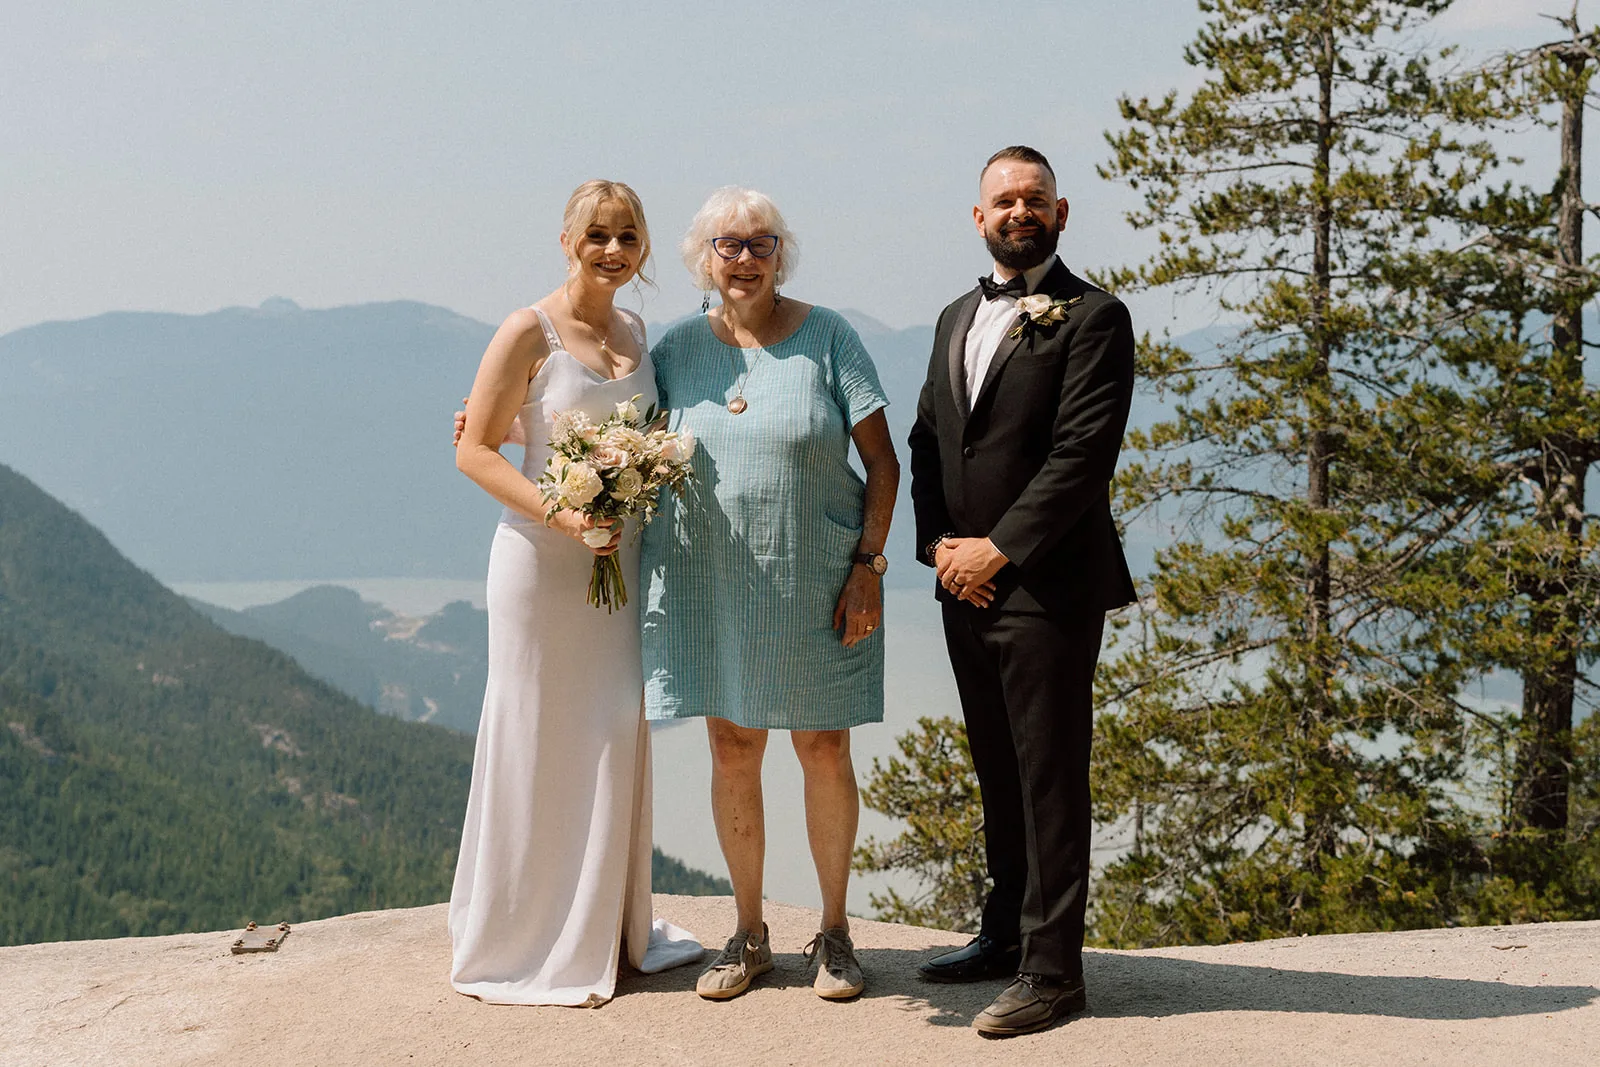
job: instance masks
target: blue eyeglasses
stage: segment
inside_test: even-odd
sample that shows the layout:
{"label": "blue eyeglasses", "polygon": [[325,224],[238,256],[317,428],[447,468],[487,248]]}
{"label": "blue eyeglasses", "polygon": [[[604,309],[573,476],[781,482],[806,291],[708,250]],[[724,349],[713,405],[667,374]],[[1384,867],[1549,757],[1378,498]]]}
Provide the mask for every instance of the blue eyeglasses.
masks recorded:
{"label": "blue eyeglasses", "polygon": [[744,239],[727,236],[712,238],[710,243],[716,253],[725,260],[733,260],[738,258],[744,249],[748,248],[752,256],[759,259],[771,257],[779,247],[780,239],[775,235],[766,234]]}

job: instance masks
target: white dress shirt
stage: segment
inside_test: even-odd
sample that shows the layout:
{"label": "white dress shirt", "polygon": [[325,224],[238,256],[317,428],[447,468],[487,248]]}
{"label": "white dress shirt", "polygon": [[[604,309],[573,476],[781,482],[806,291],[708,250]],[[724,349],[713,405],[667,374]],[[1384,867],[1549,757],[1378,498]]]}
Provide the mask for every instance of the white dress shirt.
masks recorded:
{"label": "white dress shirt", "polygon": [[[978,395],[994,356],[1005,334],[1015,323],[1016,297],[1002,296],[992,299],[981,297],[972,323],[966,335],[964,358],[966,393],[969,407]],[[1042,263],[1023,272],[1027,294],[1033,293],[1044,277],[1058,260],[1054,255]],[[1004,281],[997,271],[991,276],[998,284]]]}

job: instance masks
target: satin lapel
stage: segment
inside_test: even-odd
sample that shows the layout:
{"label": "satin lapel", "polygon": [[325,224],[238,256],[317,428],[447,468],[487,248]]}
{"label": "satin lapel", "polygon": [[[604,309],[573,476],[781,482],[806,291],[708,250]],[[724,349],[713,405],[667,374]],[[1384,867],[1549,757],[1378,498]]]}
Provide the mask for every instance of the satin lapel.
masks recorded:
{"label": "satin lapel", "polygon": [[981,296],[979,290],[974,290],[964,301],[958,310],[948,345],[948,370],[952,394],[958,411],[965,419],[969,410],[968,399],[966,394],[965,349],[967,334],[972,325]]}

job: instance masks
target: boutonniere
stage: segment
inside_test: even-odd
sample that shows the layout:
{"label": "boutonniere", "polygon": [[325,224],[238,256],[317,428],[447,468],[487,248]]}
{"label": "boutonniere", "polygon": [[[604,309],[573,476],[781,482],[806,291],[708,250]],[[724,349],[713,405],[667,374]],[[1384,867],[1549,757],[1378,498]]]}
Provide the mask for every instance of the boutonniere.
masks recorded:
{"label": "boutonniere", "polygon": [[1011,338],[1020,340],[1026,330],[1064,322],[1068,310],[1083,299],[1081,294],[1070,299],[1054,298],[1045,294],[1036,294],[1017,298],[1016,308],[1020,315],[1018,322],[1008,333]]}

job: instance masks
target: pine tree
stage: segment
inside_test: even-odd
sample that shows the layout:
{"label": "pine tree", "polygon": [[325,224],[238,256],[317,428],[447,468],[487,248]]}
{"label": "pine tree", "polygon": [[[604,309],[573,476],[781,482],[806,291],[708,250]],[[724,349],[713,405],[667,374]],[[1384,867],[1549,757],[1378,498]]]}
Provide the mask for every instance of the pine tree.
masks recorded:
{"label": "pine tree", "polygon": [[1484,93],[1443,84],[1414,33],[1449,0],[1200,0],[1209,19],[1184,57],[1208,77],[1186,100],[1122,100],[1126,129],[1108,136],[1114,157],[1101,173],[1136,188],[1144,202],[1129,221],[1159,237],[1159,251],[1144,264],[1107,273],[1108,287],[1203,291],[1244,326],[1213,352],[1197,353],[1152,340],[1140,346],[1141,377],[1170,409],[1162,422],[1128,435],[1132,453],[1114,487],[1123,518],[1171,526],[1176,539],[1157,554],[1157,570],[1102,672],[1096,758],[1097,819],[1132,829],[1134,849],[1106,869],[1097,898],[1096,933],[1105,942],[1130,944],[1433,925],[1456,913],[1461,876],[1476,861],[1471,819],[1451,788],[1468,772],[1459,690],[1474,668],[1431,632],[1428,618],[1464,592],[1426,564],[1453,546],[1482,503],[1460,489],[1473,472],[1460,462],[1460,394],[1433,381],[1437,341],[1419,303],[1398,300],[1388,279],[1398,250],[1434,246],[1433,209],[1472,190],[1496,161],[1488,146],[1450,132],[1489,114]]}
{"label": "pine tree", "polygon": [[1482,668],[1515,671],[1523,685],[1520,714],[1487,717],[1486,741],[1503,789],[1489,862],[1501,885],[1489,887],[1476,912],[1485,920],[1577,917],[1600,903],[1594,857],[1584,852],[1589,794],[1573,769],[1594,756],[1574,739],[1575,714],[1585,670],[1600,654],[1600,536],[1585,489],[1590,470],[1600,458],[1600,393],[1585,378],[1582,309],[1600,290],[1600,271],[1584,259],[1582,164],[1583,116],[1600,56],[1600,30],[1582,31],[1574,9],[1561,23],[1567,38],[1503,56],[1473,75],[1481,94],[1497,95],[1527,144],[1539,126],[1559,128],[1558,167],[1548,189],[1503,184],[1461,202],[1439,202],[1435,213],[1458,231],[1455,250],[1396,257],[1391,276],[1407,300],[1427,309],[1448,339],[1439,347],[1463,405],[1463,466],[1472,468],[1479,513],[1455,551],[1438,560],[1470,587],[1478,608],[1436,623],[1457,654]]}
{"label": "pine tree", "polygon": [[984,849],[982,806],[964,726],[950,718],[920,718],[916,729],[898,738],[901,758],[892,758],[885,764],[876,759],[861,798],[868,808],[906,823],[905,830],[887,843],[870,838],[856,850],[852,868],[861,873],[904,871],[916,877],[924,891],[908,898],[891,887],[882,895],[871,893],[868,898],[880,920],[977,933],[989,887]]}

